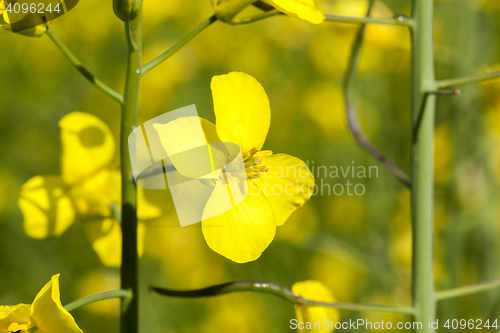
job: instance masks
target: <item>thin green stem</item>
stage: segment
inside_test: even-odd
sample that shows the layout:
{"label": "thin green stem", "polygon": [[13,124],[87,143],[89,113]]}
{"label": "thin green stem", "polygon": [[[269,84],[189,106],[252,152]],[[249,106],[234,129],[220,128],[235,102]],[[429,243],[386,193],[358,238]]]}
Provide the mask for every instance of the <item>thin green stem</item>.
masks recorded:
{"label": "thin green stem", "polygon": [[141,72],[143,76],[145,74],[166,60],[174,54],[179,50],[186,44],[195,37],[201,32],[208,27],[213,23],[217,21],[217,17],[214,15],[204,21],[191,31],[184,37],[180,40],[173,46],[156,58],[143,66],[142,65]]}
{"label": "thin green stem", "polygon": [[412,27],[414,23],[412,19],[402,15],[399,15],[393,18],[382,18],[360,17],[354,17],[335,15],[329,14],[325,14],[326,20],[324,21],[331,22],[343,23],[358,24],[373,24],[394,25]]}
{"label": "thin green stem", "polygon": [[123,104],[123,96],[108,86],[99,79],[94,76],[76,57],[65,45],[54,33],[51,29],[47,27],[46,34],[53,42],[72,65],[91,83],[99,90],[110,97],[116,101],[120,104]]}
{"label": "thin green stem", "polygon": [[137,229],[138,225],[137,210],[137,200],[136,185],[134,180],[128,146],[128,135],[136,128],[138,113],[138,101],[141,76],[142,30],[142,4],[137,19],[125,22],[125,33],[128,47],[127,58],[127,68],[124,97],[124,103],[122,111],[120,138],[122,187],[121,214],[122,246],[121,288],[131,292],[131,297],[122,301],[121,309],[120,328],[120,333],[138,333],[139,296],[138,265],[138,252]]}
{"label": "thin green stem", "polygon": [[500,279],[482,283],[465,286],[437,292],[436,295],[437,300],[440,301],[452,298],[464,296],[481,292],[488,291],[498,288],[500,288]]}
{"label": "thin green stem", "polygon": [[243,25],[252,23],[268,18],[279,15],[283,15],[283,13],[275,9],[267,11],[238,19],[235,19],[231,21],[226,22],[231,25]]}
{"label": "thin green stem", "polygon": [[480,74],[472,76],[460,78],[450,79],[437,81],[436,87],[440,89],[444,89],[468,84],[482,82],[486,81],[500,78],[500,71],[495,71],[495,72]]}
{"label": "thin green stem", "polygon": [[[370,142],[364,133],[358,120],[357,112],[355,102],[356,98],[355,83],[356,76],[359,63],[359,56],[366,28],[366,24],[363,24],[360,28],[353,43],[348,67],[344,82],[344,92],[346,107],[347,122],[350,130],[354,138],[360,146],[382,163],[392,174],[408,188],[411,188],[411,182],[409,177],[386,157],[381,151]],[[366,16],[369,16],[374,3],[374,1],[370,1],[369,7]]]}
{"label": "thin green stem", "polygon": [[412,120],[413,138],[411,152],[411,177],[412,181],[411,202],[413,235],[412,266],[412,301],[415,312],[415,320],[424,323],[422,332],[435,332],[427,324],[429,320],[434,321],[436,314],[436,307],[433,266],[433,246],[434,242],[433,225],[433,160],[434,156],[433,145],[435,106],[436,95],[426,93],[435,90],[435,81],[433,51],[433,0],[413,0],[413,11],[414,27],[412,31],[412,99]]}
{"label": "thin green stem", "polygon": [[128,290],[119,289],[117,290],[108,291],[87,296],[70,303],[63,307],[68,311],[72,311],[80,307],[93,303],[104,300],[119,298],[124,299],[130,298],[131,294]]}
{"label": "thin green stem", "polygon": [[357,304],[337,302],[332,303],[317,301],[305,298],[295,294],[289,289],[277,283],[266,281],[235,281],[200,289],[183,291],[179,290],[173,290],[150,286],[150,290],[162,295],[176,297],[190,298],[209,297],[219,296],[230,293],[250,291],[271,294],[298,305],[315,306],[332,307],[341,310],[367,312],[371,312],[394,313],[408,315],[413,315],[413,310],[408,307]]}

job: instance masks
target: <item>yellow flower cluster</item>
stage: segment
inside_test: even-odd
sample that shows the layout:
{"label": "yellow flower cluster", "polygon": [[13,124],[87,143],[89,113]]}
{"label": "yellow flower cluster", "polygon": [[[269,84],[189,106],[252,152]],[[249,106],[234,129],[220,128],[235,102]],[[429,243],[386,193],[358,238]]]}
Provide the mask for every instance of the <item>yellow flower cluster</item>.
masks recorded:
{"label": "yellow flower cluster", "polygon": [[[37,176],[30,179],[23,185],[17,202],[24,216],[24,230],[28,236],[38,239],[61,236],[77,219],[83,222],[93,247],[104,265],[116,267],[121,265],[121,229],[118,221],[121,187],[121,177],[119,171],[111,165],[115,154],[115,144],[112,133],[106,124],[93,115],[82,112],[72,112],[60,120],[62,146],[61,175]],[[159,217],[161,210],[145,201],[143,194],[139,189],[138,215],[140,220],[138,229],[139,243],[139,254],[143,253],[143,241],[145,234],[145,226],[142,221]]]}

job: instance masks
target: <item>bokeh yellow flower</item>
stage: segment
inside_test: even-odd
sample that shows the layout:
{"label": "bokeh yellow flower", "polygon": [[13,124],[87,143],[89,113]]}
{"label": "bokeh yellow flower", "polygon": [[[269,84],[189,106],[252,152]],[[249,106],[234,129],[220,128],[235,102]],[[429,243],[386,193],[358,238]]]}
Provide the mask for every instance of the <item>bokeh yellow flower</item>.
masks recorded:
{"label": "bokeh yellow flower", "polygon": [[[214,77],[211,84],[216,120],[216,125],[202,118],[193,117],[183,118],[164,124],[156,124],[155,128],[159,134],[161,143],[180,175],[189,178],[196,178],[200,176],[198,166],[190,159],[174,154],[192,140],[193,134],[192,128],[201,122],[207,141],[235,144],[240,148],[245,166],[245,170],[229,171],[224,169],[230,159],[224,152],[211,149],[211,174],[204,176],[206,185],[213,187],[202,213],[202,230],[206,241],[211,249],[231,260],[240,263],[256,260],[269,245],[274,238],[277,226],[283,225],[292,212],[304,204],[311,197],[314,186],[314,177],[304,162],[297,158],[284,154],[274,154],[268,150],[262,150],[270,126],[271,114],[268,97],[260,83],[250,75],[240,72],[233,72],[228,74]],[[221,193],[244,187],[248,188],[248,194],[239,204],[235,204],[235,193],[230,194],[231,198],[232,208],[220,214]],[[243,173],[244,177],[234,177],[237,172]],[[199,167],[210,168],[210,164]]]}
{"label": "bokeh yellow flower", "polygon": [[36,332],[43,333],[69,333],[82,332],[69,312],[65,310],[60,301],[59,280],[59,274],[52,277],[50,282],[45,285],[38,294],[31,305],[24,304],[20,304],[12,306],[0,306],[0,333],[13,333],[26,332],[36,327]]}
{"label": "bokeh yellow flower", "polygon": [[[335,323],[339,321],[340,317],[340,313],[338,309],[328,307],[304,305],[295,305],[296,318],[298,323],[303,323],[303,329],[299,324],[298,329],[299,332],[334,332]],[[292,292],[297,295],[314,301],[331,302],[337,302],[332,292],[321,282],[313,280],[308,280],[306,281],[295,283],[292,287]],[[314,328],[314,323],[322,323],[325,319],[329,322],[329,326],[333,328]]]}
{"label": "bokeh yellow flower", "polygon": [[[24,218],[24,229],[27,235],[36,239],[61,236],[77,219],[83,222],[94,249],[105,266],[119,267],[121,263],[121,230],[118,220],[121,191],[121,175],[112,165],[115,153],[115,143],[111,132],[107,125],[95,116],[82,112],[73,112],[62,118],[60,122],[62,147],[61,166],[61,175],[36,176],[27,181],[21,188],[18,203]],[[139,254],[143,253],[143,243],[145,232],[144,220],[156,218],[161,214],[161,210],[155,206],[148,204],[141,189],[139,189],[138,200],[138,215],[140,220],[138,229],[139,245]]]}

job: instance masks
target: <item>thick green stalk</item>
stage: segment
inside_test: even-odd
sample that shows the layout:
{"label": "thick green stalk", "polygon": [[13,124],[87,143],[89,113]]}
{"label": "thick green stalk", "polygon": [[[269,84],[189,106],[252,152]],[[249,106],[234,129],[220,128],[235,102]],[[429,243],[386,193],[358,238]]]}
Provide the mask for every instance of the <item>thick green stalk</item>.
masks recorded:
{"label": "thick green stalk", "polygon": [[121,288],[131,292],[131,298],[122,300],[121,310],[120,333],[138,333],[139,292],[138,283],[138,259],[137,228],[138,224],[136,203],[137,199],[136,186],[133,175],[128,147],[128,136],[136,128],[138,113],[138,99],[141,74],[142,32],[142,7],[138,17],[132,21],[125,21],[125,32],[128,46],[127,69],[121,123],[120,139],[122,186],[121,220],[122,236]]}
{"label": "thick green stalk", "polygon": [[435,80],[433,50],[433,0],[413,0],[413,12],[414,28],[412,32],[412,78],[413,82],[412,93],[412,116],[413,140],[411,152],[411,174],[412,182],[411,201],[413,234],[412,301],[415,312],[415,320],[422,322],[423,326],[422,332],[434,332],[435,330],[429,328],[429,321],[434,321],[436,316],[436,304],[433,267],[433,244],[434,240],[433,227],[433,161],[434,119],[436,95],[426,93],[435,89]]}

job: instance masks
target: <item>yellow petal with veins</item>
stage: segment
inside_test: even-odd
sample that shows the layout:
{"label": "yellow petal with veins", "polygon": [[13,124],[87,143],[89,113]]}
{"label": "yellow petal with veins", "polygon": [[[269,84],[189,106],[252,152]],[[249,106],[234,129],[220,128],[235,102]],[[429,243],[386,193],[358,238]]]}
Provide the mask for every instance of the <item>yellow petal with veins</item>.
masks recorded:
{"label": "yellow petal with veins", "polygon": [[[308,322],[314,323],[315,322],[322,322],[325,318],[329,321],[338,322],[340,318],[340,314],[338,309],[327,307],[313,306],[295,305],[296,316],[297,321],[305,323]],[[316,301],[331,302],[336,302],[335,298],[328,288],[322,282],[311,280],[295,283],[292,287],[292,292],[297,295]],[[324,332],[333,332],[334,329],[320,329],[299,329],[299,332],[315,332],[319,333]]]}
{"label": "yellow petal with veins", "polygon": [[80,333],[82,332],[69,312],[65,310],[60,301],[59,282],[59,274],[52,277],[50,282],[46,284],[38,294],[31,306],[31,316],[39,331],[46,333],[50,333],[54,332],[61,333]]}
{"label": "yellow petal with veins", "polygon": [[313,24],[318,24],[322,23],[326,19],[322,12],[317,9],[314,4],[313,0],[267,0],[267,2],[273,6],[277,9],[289,16],[294,17]]}
{"label": "yellow petal with veins", "polygon": [[271,114],[269,102],[267,95],[262,86],[256,79],[249,75],[241,72],[232,72],[226,75],[214,76],[212,79],[211,84],[216,120],[216,127],[218,135],[222,141],[234,143],[240,147],[242,153],[248,152],[253,148],[261,150],[265,141],[269,129],[271,118]]}
{"label": "yellow petal with veins", "polygon": [[0,306],[0,332],[15,332],[18,330],[26,330],[29,326],[31,313],[29,305],[23,304],[20,304],[12,306]]}
{"label": "yellow petal with veins", "polygon": [[21,188],[18,200],[18,204],[24,217],[23,227],[27,235],[37,239],[60,236],[63,233],[72,225],[75,219],[75,210],[71,201],[66,192],[65,184],[60,176],[36,176],[27,181]]}
{"label": "yellow petal with veins", "polygon": [[[269,245],[274,238],[276,231],[276,224],[273,212],[271,206],[260,190],[249,182],[248,185],[248,195],[243,201],[231,209],[221,214],[202,221],[202,232],[207,243],[211,249],[229,259],[238,263],[243,263],[256,260]],[[220,200],[221,196],[220,191],[227,191],[227,186],[219,182],[216,186],[213,193],[209,199],[204,211],[203,216],[209,216],[213,215],[211,210],[220,208]]]}
{"label": "yellow petal with veins", "polygon": [[301,160],[295,157],[285,154],[277,154],[270,156],[262,156],[262,164],[268,167],[267,171],[261,173],[260,177],[253,180],[259,187],[271,205],[275,216],[277,225],[279,226],[283,225],[291,214],[298,208],[308,201],[313,193],[315,181],[313,175],[305,163]]}
{"label": "yellow petal with veins", "polygon": [[84,112],[72,112],[61,119],[59,123],[61,130],[62,152],[62,175],[63,179],[66,183],[71,184],[82,180],[92,175],[101,169],[110,164],[114,157],[115,151],[115,143],[111,132],[107,125],[95,116]]}

